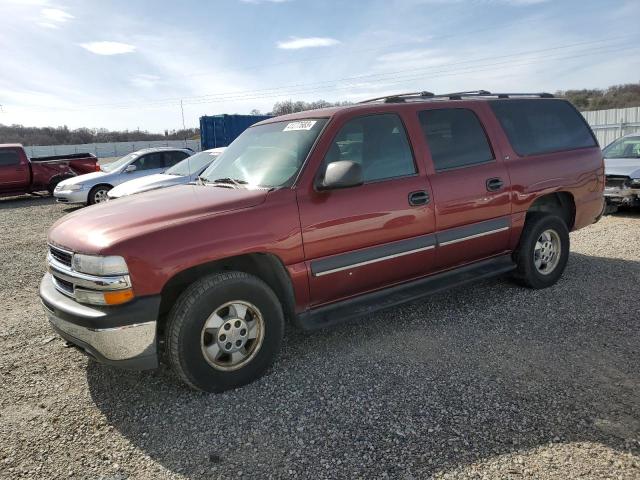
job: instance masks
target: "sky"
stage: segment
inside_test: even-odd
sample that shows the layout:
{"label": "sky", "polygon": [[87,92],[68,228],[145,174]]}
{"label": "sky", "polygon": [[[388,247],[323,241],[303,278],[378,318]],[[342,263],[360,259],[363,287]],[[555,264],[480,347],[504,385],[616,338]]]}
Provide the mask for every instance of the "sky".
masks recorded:
{"label": "sky", "polygon": [[269,112],[276,101],[288,100],[358,101],[382,95],[425,90],[440,93],[481,89],[512,92],[597,88],[640,81],[640,32],[637,27],[640,16],[640,0],[337,0],[112,0],[107,2],[84,0],[0,0],[0,124],[148,130],[155,133],[183,127],[197,127],[201,115],[229,113]]}

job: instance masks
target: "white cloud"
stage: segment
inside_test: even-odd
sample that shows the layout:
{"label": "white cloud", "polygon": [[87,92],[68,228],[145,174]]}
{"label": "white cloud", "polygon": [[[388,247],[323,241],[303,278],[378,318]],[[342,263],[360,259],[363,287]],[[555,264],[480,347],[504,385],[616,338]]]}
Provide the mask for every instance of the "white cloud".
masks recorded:
{"label": "white cloud", "polygon": [[160,81],[160,77],[155,75],[143,74],[138,74],[133,77],[130,81],[131,84],[137,87],[144,88],[151,88],[157,85]]}
{"label": "white cloud", "polygon": [[291,37],[289,40],[276,42],[279,49],[297,49],[310,48],[334,46],[340,43],[338,40],[326,37],[309,37],[305,38]]}
{"label": "white cloud", "polygon": [[37,23],[42,27],[55,29],[60,27],[60,25],[76,17],[67,12],[61,9],[57,8],[43,8],[40,12],[40,19]]}
{"label": "white cloud", "polygon": [[100,42],[92,42],[80,44],[81,47],[95,54],[100,55],[113,55],[129,53],[136,51],[136,47],[132,45],[124,43],[107,41],[102,41]]}
{"label": "white cloud", "polygon": [[55,22],[65,22],[69,20],[74,18],[74,16],[63,10],[54,8],[46,8],[41,10],[42,17],[50,21]]}

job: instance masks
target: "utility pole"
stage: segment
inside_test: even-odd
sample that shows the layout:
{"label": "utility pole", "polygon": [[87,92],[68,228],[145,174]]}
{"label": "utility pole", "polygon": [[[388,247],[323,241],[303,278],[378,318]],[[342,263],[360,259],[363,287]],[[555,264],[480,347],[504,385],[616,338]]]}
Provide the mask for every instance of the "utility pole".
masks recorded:
{"label": "utility pole", "polygon": [[181,113],[182,117],[183,133],[184,137],[185,147],[187,147],[186,130],[185,122],[184,117],[183,101],[181,98],[180,103]]}

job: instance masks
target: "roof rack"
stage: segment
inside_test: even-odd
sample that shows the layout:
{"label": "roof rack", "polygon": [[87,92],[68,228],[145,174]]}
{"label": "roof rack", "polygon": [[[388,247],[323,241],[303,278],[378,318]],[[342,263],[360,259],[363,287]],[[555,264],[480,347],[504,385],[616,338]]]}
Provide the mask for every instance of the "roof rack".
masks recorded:
{"label": "roof rack", "polygon": [[374,98],[359,102],[361,104],[378,102],[387,103],[400,103],[413,100],[433,100],[438,99],[461,100],[464,98],[485,97],[506,98],[528,97],[549,98],[554,98],[554,95],[545,92],[535,93],[492,93],[486,90],[456,92],[436,95],[427,91],[399,94]]}

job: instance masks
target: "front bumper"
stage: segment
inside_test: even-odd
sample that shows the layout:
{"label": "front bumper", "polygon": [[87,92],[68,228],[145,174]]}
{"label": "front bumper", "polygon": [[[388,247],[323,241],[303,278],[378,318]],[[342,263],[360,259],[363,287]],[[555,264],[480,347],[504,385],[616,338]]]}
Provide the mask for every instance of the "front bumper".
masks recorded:
{"label": "front bumper", "polygon": [[640,188],[622,187],[606,187],[604,191],[604,196],[608,203],[613,203],[621,205],[633,205],[637,202],[640,202]]}
{"label": "front bumper", "polygon": [[158,367],[157,337],[157,319],[160,303],[160,296],[141,297],[125,305],[110,307],[95,307],[81,304],[59,292],[54,285],[51,274],[46,273],[40,284],[40,296],[45,312],[52,327],[63,338],[99,362],[119,367],[136,370],[152,369]]}
{"label": "front bumper", "polygon": [[64,203],[87,203],[88,199],[88,192],[87,188],[82,190],[76,190],[72,191],[68,190],[54,190],[54,196],[57,202]]}

